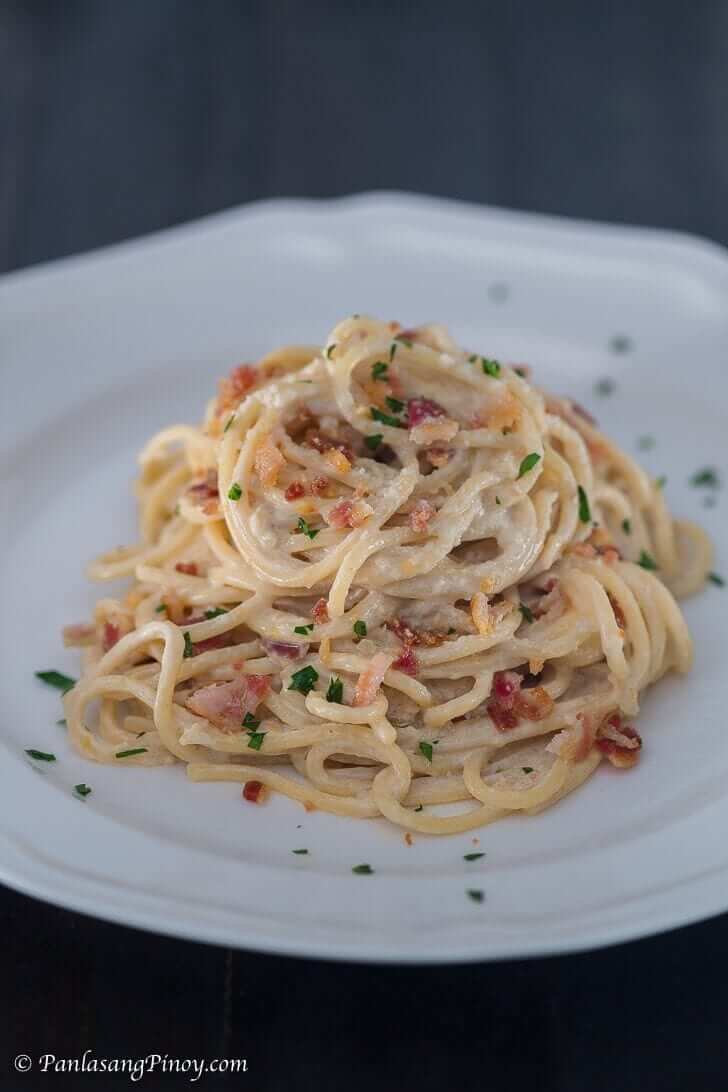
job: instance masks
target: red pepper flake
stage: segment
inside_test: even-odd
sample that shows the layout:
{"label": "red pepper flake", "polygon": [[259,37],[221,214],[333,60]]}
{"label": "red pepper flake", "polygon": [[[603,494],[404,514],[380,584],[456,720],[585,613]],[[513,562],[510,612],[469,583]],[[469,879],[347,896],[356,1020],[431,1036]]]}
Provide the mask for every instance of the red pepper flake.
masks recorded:
{"label": "red pepper flake", "polygon": [[103,627],[102,645],[104,652],[108,652],[119,640],[121,635],[119,626],[107,621]]}

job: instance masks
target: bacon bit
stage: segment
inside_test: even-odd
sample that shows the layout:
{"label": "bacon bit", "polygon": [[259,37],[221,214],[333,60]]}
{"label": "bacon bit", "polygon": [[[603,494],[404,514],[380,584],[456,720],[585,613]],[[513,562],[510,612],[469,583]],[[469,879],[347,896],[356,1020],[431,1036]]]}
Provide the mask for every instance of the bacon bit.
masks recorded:
{"label": "bacon bit", "polygon": [[325,461],[337,472],[341,474],[347,474],[351,469],[351,460],[340,450],[331,446],[324,454]]}
{"label": "bacon bit", "polygon": [[175,564],[175,570],[183,574],[195,576],[198,575],[198,565],[193,562],[179,562]]}
{"label": "bacon bit", "polygon": [[296,643],[272,640],[268,639],[262,639],[261,644],[267,653],[275,658],[291,661],[302,659],[308,651],[309,646],[308,643],[296,644]]}
{"label": "bacon bit", "polygon": [[63,642],[65,647],[80,647],[90,645],[94,643],[96,636],[96,628],[93,624],[73,624],[63,627]]}
{"label": "bacon bit", "polygon": [[284,497],[286,501],[291,501],[296,500],[302,497],[306,494],[306,487],[304,483],[298,480],[296,480],[287,487],[284,493]]}
{"label": "bacon bit", "polygon": [[321,496],[325,495],[329,487],[330,483],[328,478],[321,476],[314,478],[310,485],[310,489],[313,496]]}
{"label": "bacon bit", "polygon": [[326,433],[322,431],[309,429],[306,433],[304,441],[305,445],[313,448],[323,455],[332,450],[338,451],[344,455],[351,464],[354,460],[355,456],[351,447],[348,443]]}
{"label": "bacon bit", "polygon": [[245,800],[255,804],[262,804],[268,799],[268,792],[264,786],[260,781],[248,781],[243,785],[242,795]]}
{"label": "bacon bit", "polygon": [[247,713],[254,713],[261,701],[263,701],[270,691],[270,680],[268,676],[252,674],[242,676],[229,682],[209,685],[195,690],[186,700],[185,705],[194,713],[205,718],[218,727],[226,731],[240,730],[243,719]]}
{"label": "bacon bit", "polygon": [[298,406],[295,413],[286,423],[286,430],[291,438],[295,440],[299,440],[306,430],[312,427],[318,423],[317,419],[309,409],[305,406]]}
{"label": "bacon bit", "polygon": [[601,555],[606,564],[613,565],[622,558],[618,548],[611,546],[613,547],[608,547],[601,551]]}
{"label": "bacon bit", "polygon": [[311,615],[315,623],[321,625],[327,623],[329,620],[327,601],[325,598],[320,598],[316,603],[312,609]]}
{"label": "bacon bit", "polygon": [[193,494],[192,501],[197,504],[219,496],[217,469],[207,469],[205,478],[200,481],[193,483],[187,490],[188,494]]}
{"label": "bacon bit", "polygon": [[409,523],[412,530],[417,533],[422,533],[426,531],[428,523],[436,513],[436,509],[427,499],[421,499],[415,505],[409,516]]}
{"label": "bacon bit", "polygon": [[212,516],[219,515],[220,511],[219,501],[215,498],[211,498],[202,504],[202,512],[206,515]]}
{"label": "bacon bit", "polygon": [[258,379],[257,369],[248,364],[243,364],[235,367],[227,378],[220,380],[218,386],[218,397],[216,411],[218,417],[222,412],[235,406],[256,386]]}
{"label": "bacon bit", "polygon": [[546,750],[568,761],[577,762],[587,757],[593,747],[596,735],[596,726],[592,717],[581,713],[577,715],[577,724],[571,726],[556,734],[548,744]]}
{"label": "bacon bit", "polygon": [[541,686],[530,688],[522,689],[516,694],[514,706],[515,712],[524,719],[531,721],[541,721],[550,715],[554,707],[554,700],[545,688]]}
{"label": "bacon bit", "polygon": [[285,459],[268,434],[257,448],[254,461],[254,468],[262,484],[266,487],[275,486],[280,472],[285,463]]}
{"label": "bacon bit", "polygon": [[406,644],[400,656],[393,662],[392,667],[411,677],[415,677],[418,672],[418,662],[415,654],[412,645]]}
{"label": "bacon bit", "polygon": [[374,509],[367,503],[361,500],[353,501],[346,499],[337,503],[325,517],[328,524],[334,528],[341,529],[346,527],[355,528],[362,525],[373,513]]}
{"label": "bacon bit", "polygon": [[516,699],[521,689],[522,679],[516,671],[499,671],[494,674],[490,698],[486,710],[498,731],[505,731],[516,727],[520,721],[515,708]]}
{"label": "bacon bit", "polygon": [[452,450],[439,445],[435,445],[428,448],[424,454],[425,457],[433,467],[440,468],[446,466],[453,454]]}
{"label": "bacon bit", "polygon": [[518,718],[514,711],[510,709],[506,709],[495,703],[489,703],[486,708],[488,714],[498,731],[505,731],[517,727],[518,723]]}
{"label": "bacon bit", "polygon": [[102,647],[104,652],[108,652],[120,639],[121,635],[120,626],[108,621],[103,625]]}
{"label": "bacon bit", "polygon": [[621,607],[615,598],[609,593],[607,593],[614,614],[615,620],[619,628],[623,631],[626,629],[626,619]]}
{"label": "bacon bit", "polygon": [[404,839],[405,843],[409,846],[413,846],[413,840],[412,835],[409,831],[404,834]]}
{"label": "bacon bit", "polygon": [[642,740],[639,734],[633,727],[622,724],[621,719],[618,715],[614,715],[598,728],[596,746],[616,768],[631,768],[637,763],[642,746]]}
{"label": "bacon bit", "polygon": [[568,552],[587,558],[595,558],[597,555],[597,551],[594,546],[585,542],[573,544]]}
{"label": "bacon bit", "polygon": [[360,674],[356,684],[353,705],[358,706],[369,705],[374,701],[379,691],[385,674],[392,664],[395,657],[390,653],[379,652],[375,654],[365,669]]}
{"label": "bacon bit", "polygon": [[408,428],[411,429],[428,421],[439,418],[443,418],[447,416],[445,409],[438,403],[428,398],[422,397],[417,397],[407,400],[407,412],[406,423]]}
{"label": "bacon bit", "polygon": [[399,617],[385,623],[385,627],[395,634],[404,645],[437,647],[449,638],[447,634],[430,631],[416,631],[405,621]]}

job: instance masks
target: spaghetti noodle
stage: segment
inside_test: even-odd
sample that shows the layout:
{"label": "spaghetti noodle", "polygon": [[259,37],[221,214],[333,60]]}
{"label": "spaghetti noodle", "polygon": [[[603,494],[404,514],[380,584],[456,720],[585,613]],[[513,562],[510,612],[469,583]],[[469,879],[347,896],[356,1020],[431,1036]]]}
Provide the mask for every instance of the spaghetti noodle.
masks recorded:
{"label": "spaghetti noodle", "polygon": [[192,781],[242,781],[247,799],[263,799],[266,788],[337,815],[385,818],[409,830],[442,834],[470,829],[509,814],[540,812],[576,787],[606,758],[621,767],[635,764],[642,740],[631,725],[642,691],[668,671],[687,672],[693,650],[676,598],[700,589],[710,565],[711,545],[696,525],[672,520],[659,487],[571,401],[543,395],[520,369],[462,351],[439,325],[404,331],[397,325],[354,315],[334,328],[324,348],[288,347],[234,370],[209,405],[201,427],[176,426],[160,432],[142,451],[138,490],[142,544],[109,552],[90,567],[92,580],[134,579],[126,597],[98,602],[93,625],[67,627],[67,643],[87,645],[84,675],[65,699],[70,738],[82,755],[99,762],[144,766],[183,762]]}

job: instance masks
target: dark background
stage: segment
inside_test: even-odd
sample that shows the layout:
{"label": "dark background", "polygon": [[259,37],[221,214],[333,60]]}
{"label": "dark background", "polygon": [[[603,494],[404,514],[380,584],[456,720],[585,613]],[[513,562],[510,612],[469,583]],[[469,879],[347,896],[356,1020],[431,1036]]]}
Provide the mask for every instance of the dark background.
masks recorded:
{"label": "dark background", "polygon": [[[401,188],[554,213],[685,229],[728,243],[728,3],[717,0],[634,2],[366,3],[131,0],[56,0],[34,4],[0,0],[0,270],[8,270],[123,239],[252,199],[277,195],[333,195],[371,188]],[[248,1057],[250,1073],[234,1082],[203,1078],[198,1087],[356,1089],[462,1089],[538,1087],[542,1092],[712,1090],[728,1087],[724,1064],[728,1007],[728,918],[607,951],[557,959],[432,969],[357,967],[268,957],[159,938],[45,906],[4,889],[0,893],[0,1072],[20,1052],[74,1057],[90,1046],[97,1056]],[[108,1087],[109,1079],[9,1076],[3,1088]],[[179,1076],[165,1086],[187,1087]]]}

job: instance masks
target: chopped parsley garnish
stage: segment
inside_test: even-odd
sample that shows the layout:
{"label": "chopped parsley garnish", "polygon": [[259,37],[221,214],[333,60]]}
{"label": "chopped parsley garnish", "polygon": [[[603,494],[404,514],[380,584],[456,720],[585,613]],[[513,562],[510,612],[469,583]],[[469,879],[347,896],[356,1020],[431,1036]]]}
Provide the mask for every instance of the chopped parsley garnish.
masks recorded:
{"label": "chopped parsley garnish", "polygon": [[389,361],[392,362],[396,353],[398,346],[394,341],[390,347],[389,354]]}
{"label": "chopped parsley garnish", "polygon": [[495,501],[496,505],[501,505],[501,501],[499,496],[497,494],[495,497]]}
{"label": "chopped parsley garnish", "polygon": [[638,438],[638,448],[644,451],[652,449],[655,446],[656,442],[654,437],[650,435],[643,435]]}
{"label": "chopped parsley garnish", "polygon": [[515,367],[514,369],[515,373],[519,375],[521,378],[528,379],[528,373],[526,369],[522,367]]}
{"label": "chopped parsley garnish", "polygon": [[372,451],[374,451],[379,447],[383,439],[383,434],[374,434],[364,438],[365,445]]}
{"label": "chopped parsley garnish", "polygon": [[590,522],[591,516],[589,501],[586,492],[580,484],[578,487],[579,509],[579,518],[581,522]]}
{"label": "chopped parsley garnish", "polygon": [[296,849],[292,850],[292,853],[296,855],[307,855],[309,852],[307,848],[299,848],[301,849]]}
{"label": "chopped parsley garnish", "polygon": [[631,532],[631,522],[627,517],[622,522],[621,526],[624,533],[629,535]]}
{"label": "chopped parsley garnish", "polygon": [[194,644],[191,639],[189,632],[185,631],[183,635],[184,639],[184,647],[183,658],[192,658],[195,654]]}
{"label": "chopped parsley garnish", "polygon": [[318,534],[320,529],[312,529],[306,520],[302,517],[299,517],[297,524],[297,528],[299,532],[307,536],[312,541]]}
{"label": "chopped parsley garnish", "polygon": [[414,809],[415,812],[421,812],[423,809],[423,804],[418,804]]}
{"label": "chopped parsley garnish", "polygon": [[380,410],[376,407],[372,406],[370,409],[372,419],[393,428],[399,428],[404,427],[402,422],[396,418]]}
{"label": "chopped parsley garnish", "polygon": [[426,760],[432,763],[433,753],[433,747],[432,743],[424,741],[420,741],[418,748],[419,750]]}
{"label": "chopped parsley garnish", "polygon": [[522,615],[524,621],[528,623],[534,623],[534,616],[530,608],[524,603],[519,604],[519,609]]}
{"label": "chopped parsley garnish", "polygon": [[629,352],[632,347],[632,340],[627,336],[623,334],[612,336],[609,342],[609,347],[610,351],[616,354],[623,354]]}
{"label": "chopped parsley garnish", "polygon": [[478,356],[475,354],[473,354],[468,357],[468,362],[470,363],[474,363],[478,360]]}
{"label": "chopped parsley garnish", "polygon": [[249,733],[249,740],[248,747],[257,751],[260,751],[266,732],[259,732],[253,731]]}
{"label": "chopped parsley garnish", "polygon": [[225,614],[229,612],[226,609],[218,607],[205,610],[204,614],[206,619],[210,620]]}
{"label": "chopped parsley garnish", "polygon": [[64,694],[76,684],[76,680],[55,670],[47,670],[45,671],[34,672],[36,677],[48,685],[61,690]]}
{"label": "chopped parsley garnish", "polygon": [[167,610],[167,606],[165,603],[161,603],[155,608],[155,612],[158,613],[166,612]]}
{"label": "chopped parsley garnish", "polygon": [[223,432],[226,433],[232,425],[235,419],[235,413],[228,418],[228,419],[224,427]]}
{"label": "chopped parsley garnish", "polygon": [[463,860],[470,862],[477,860],[485,856],[485,852],[471,852],[463,855]]}
{"label": "chopped parsley garnish", "polygon": [[526,774],[528,774],[532,773],[534,768],[529,766],[526,766],[522,767],[522,772]]}
{"label": "chopped parsley garnish", "polygon": [[652,556],[648,552],[643,549],[640,554],[637,564],[649,571],[654,571],[658,569],[658,565]]}
{"label": "chopped parsley garnish", "polygon": [[247,711],[242,721],[242,726],[252,732],[256,731],[260,724],[260,720],[251,713]]}
{"label": "chopped parsley garnish", "polygon": [[608,396],[612,394],[616,388],[615,382],[609,378],[603,378],[596,382],[594,389],[596,394],[600,396]]}
{"label": "chopped parsley garnish", "polygon": [[235,482],[231,486],[227,494],[229,499],[233,501],[238,501],[242,495],[242,491],[241,487],[239,483]]}
{"label": "chopped parsley garnish", "polygon": [[690,484],[695,487],[705,487],[713,489],[720,487],[720,481],[718,473],[714,468],[706,467],[694,474],[690,480]]}
{"label": "chopped parsley garnish", "polygon": [[65,718],[61,718],[56,721],[56,724],[60,726],[67,727],[67,722]]}
{"label": "chopped parsley garnish", "polygon": [[536,466],[541,457],[538,453],[532,452],[522,459],[517,477],[519,479]]}
{"label": "chopped parsley garnish", "polygon": [[326,348],[325,353],[327,359],[331,359],[331,355],[333,351],[336,347],[336,343],[330,345]]}
{"label": "chopped parsley garnish", "polygon": [[135,748],[121,751],[116,753],[115,757],[120,759],[135,756],[141,754],[146,753],[148,749],[144,747],[139,748]]}
{"label": "chopped parsley garnish", "polygon": [[362,638],[367,636],[367,624],[362,620],[356,620],[353,625],[353,632],[357,637]]}
{"label": "chopped parsley garnish", "polygon": [[306,696],[310,692],[319,677],[318,673],[312,665],[308,665],[292,674],[290,683],[288,689],[299,692]]}
{"label": "chopped parsley garnish", "polygon": [[313,630],[314,626],[313,624],[309,624],[305,625],[299,626],[294,627],[294,633],[301,635],[306,635],[310,634]]}
{"label": "chopped parsley garnish", "polygon": [[369,864],[364,863],[352,867],[352,873],[359,875],[371,875],[374,871]]}
{"label": "chopped parsley garnish", "polygon": [[719,587],[724,587],[726,582],[718,573],[714,572],[710,572],[708,575],[708,580],[715,585]]}
{"label": "chopped parsley garnish", "polygon": [[400,400],[390,396],[386,396],[386,402],[390,409],[395,413],[401,413],[405,407],[405,403]]}
{"label": "chopped parsley garnish", "polygon": [[483,372],[494,378],[500,377],[501,367],[500,363],[494,360],[483,358],[481,358]]}
{"label": "chopped parsley garnish", "polygon": [[84,783],[81,783],[74,786],[74,791],[81,797],[86,797],[91,794],[92,790],[89,786]]}
{"label": "chopped parsley garnish", "polygon": [[655,480],[655,486],[659,489],[663,489],[667,482],[667,477],[663,475],[659,477]]}
{"label": "chopped parsley garnish", "polygon": [[372,365],[371,373],[373,380],[378,380],[387,381],[388,377],[388,363],[379,360]]}
{"label": "chopped parsley garnish", "polygon": [[409,339],[400,335],[396,335],[396,340],[403,344],[403,345],[409,349],[413,348],[413,342]]}
{"label": "chopped parsley garnish", "polygon": [[26,754],[33,759],[39,761],[52,762],[56,761],[56,756],[52,753],[45,752],[32,748],[25,750]]}
{"label": "chopped parsley garnish", "polygon": [[469,898],[473,901],[477,903],[482,903],[484,900],[484,894],[482,890],[478,889],[468,889],[466,893]]}
{"label": "chopped parsley garnish", "polygon": [[343,694],[343,684],[340,678],[332,676],[330,680],[326,694],[326,700],[331,703],[335,703],[342,704]]}

